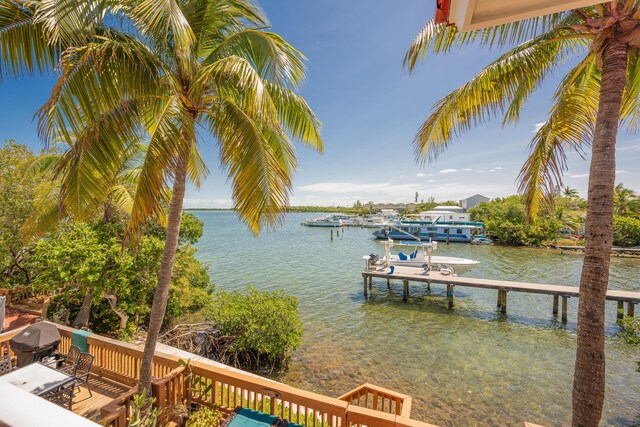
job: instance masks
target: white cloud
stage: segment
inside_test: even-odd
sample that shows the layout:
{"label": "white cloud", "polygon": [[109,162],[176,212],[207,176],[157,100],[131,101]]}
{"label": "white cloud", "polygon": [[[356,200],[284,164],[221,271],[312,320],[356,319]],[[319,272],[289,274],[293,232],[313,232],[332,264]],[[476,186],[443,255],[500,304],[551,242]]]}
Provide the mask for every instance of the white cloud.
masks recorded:
{"label": "white cloud", "polygon": [[190,198],[184,198],[184,206],[187,208],[206,207],[225,208],[231,208],[233,203],[231,199],[212,199]]}
{"label": "white cloud", "polygon": [[435,180],[431,179],[426,181],[429,183],[431,183],[435,182]]}
{"label": "white cloud", "polygon": [[546,124],[546,120],[545,122],[535,123],[534,128],[535,129],[531,132],[535,134],[536,133]]}
{"label": "white cloud", "polygon": [[469,168],[464,168],[463,171],[473,171],[473,169]]}
{"label": "white cloud", "polygon": [[504,168],[500,166],[493,168],[496,170],[503,170]]}
{"label": "white cloud", "polygon": [[617,147],[616,150],[619,151],[640,151],[640,144],[636,145],[621,147]]}
{"label": "white cloud", "polygon": [[378,194],[392,194],[395,192],[402,192],[420,190],[420,185],[412,183],[404,184],[394,184],[389,182],[372,184],[367,183],[337,182],[321,182],[297,187],[296,191],[306,191],[320,193],[349,194],[361,193]]}
{"label": "white cloud", "polygon": [[627,172],[624,170],[616,170],[615,173],[618,174],[623,174]]}
{"label": "white cloud", "polygon": [[572,174],[566,175],[570,178],[574,178],[578,179],[581,178],[585,178],[589,176],[589,174],[588,173],[584,173],[582,174]]}
{"label": "white cloud", "polygon": [[442,174],[448,174],[457,172],[457,169],[444,169],[439,171]]}
{"label": "white cloud", "polygon": [[430,173],[429,174],[425,173],[424,173],[418,173],[417,172],[416,177],[430,177],[434,175]]}

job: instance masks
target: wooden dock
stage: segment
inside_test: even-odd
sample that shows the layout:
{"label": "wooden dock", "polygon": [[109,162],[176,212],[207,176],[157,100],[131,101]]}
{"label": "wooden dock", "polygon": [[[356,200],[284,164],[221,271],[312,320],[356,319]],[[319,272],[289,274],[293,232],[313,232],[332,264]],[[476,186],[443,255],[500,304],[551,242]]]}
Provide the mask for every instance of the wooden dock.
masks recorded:
{"label": "wooden dock", "polygon": [[[453,307],[454,299],[454,287],[459,286],[497,290],[497,307],[500,312],[507,313],[507,292],[519,292],[549,295],[553,297],[552,312],[554,316],[558,314],[560,298],[562,301],[562,308],[561,319],[566,322],[567,314],[568,299],[572,297],[579,297],[579,288],[572,286],[555,285],[474,278],[447,275],[434,271],[427,273],[422,268],[395,266],[394,273],[389,275],[390,268],[365,269],[362,273],[364,281],[364,291],[365,297],[372,285],[373,278],[384,278],[389,285],[391,280],[401,280],[403,284],[403,300],[407,300],[409,296],[409,282],[425,283],[429,290],[432,283],[447,285],[447,296],[449,307]],[[634,316],[635,304],[640,303],[640,292],[636,292],[616,290],[607,290],[606,300],[617,302],[618,312],[618,318],[623,318],[624,303],[627,304],[626,316]]]}

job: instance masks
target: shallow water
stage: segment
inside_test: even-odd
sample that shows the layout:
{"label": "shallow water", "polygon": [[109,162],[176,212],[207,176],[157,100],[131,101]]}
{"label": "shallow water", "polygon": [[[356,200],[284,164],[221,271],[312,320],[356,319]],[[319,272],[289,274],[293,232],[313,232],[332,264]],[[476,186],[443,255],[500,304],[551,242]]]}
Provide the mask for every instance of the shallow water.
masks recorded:
{"label": "shallow water", "polygon": [[[232,212],[194,212],[205,224],[198,257],[209,266],[211,279],[220,289],[240,289],[249,283],[263,290],[283,289],[297,297],[305,332],[302,346],[294,356],[289,370],[276,379],[292,385],[335,397],[367,381],[413,396],[412,417],[441,425],[520,425],[525,420],[549,426],[569,425],[570,421],[572,376],[575,356],[577,299],[569,299],[569,323],[562,324],[551,316],[552,296],[509,293],[509,314],[501,315],[495,311],[496,291],[456,288],[454,310],[447,309],[444,286],[433,285],[431,294],[422,285],[412,284],[408,303],[402,303],[402,285],[397,283],[388,289],[385,280],[375,281],[369,299],[363,297],[361,272],[364,266],[363,255],[373,252],[384,253],[384,246],[371,238],[372,229],[347,228],[330,242],[330,229],[304,227],[299,225],[302,220],[319,214],[289,214],[283,226],[254,237]],[[439,244],[436,254],[472,258],[482,263],[466,276],[556,284],[575,285],[579,283],[582,256],[549,250],[461,244]],[[603,425],[630,426],[640,422],[640,373],[634,372],[640,352],[618,339],[615,321],[615,302],[607,304],[607,388]],[[640,291],[640,259],[613,258],[609,288]]]}

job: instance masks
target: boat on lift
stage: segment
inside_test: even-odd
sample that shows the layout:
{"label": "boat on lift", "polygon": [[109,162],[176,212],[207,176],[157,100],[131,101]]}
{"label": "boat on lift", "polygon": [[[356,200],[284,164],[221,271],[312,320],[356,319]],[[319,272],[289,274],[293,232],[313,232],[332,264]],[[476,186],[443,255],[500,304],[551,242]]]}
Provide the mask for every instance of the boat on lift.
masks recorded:
{"label": "boat on lift", "polygon": [[[437,242],[424,242],[387,240],[384,244],[385,246],[385,254],[383,258],[378,258],[377,263],[386,267],[389,267],[394,265],[421,268],[431,271],[444,271],[449,270],[457,275],[461,275],[470,271],[480,263],[474,260],[463,258],[448,256],[435,256],[431,253],[437,249]],[[397,254],[391,254],[391,249],[395,246],[410,248],[411,252],[407,254],[401,251]],[[371,254],[368,259],[375,258]]]}

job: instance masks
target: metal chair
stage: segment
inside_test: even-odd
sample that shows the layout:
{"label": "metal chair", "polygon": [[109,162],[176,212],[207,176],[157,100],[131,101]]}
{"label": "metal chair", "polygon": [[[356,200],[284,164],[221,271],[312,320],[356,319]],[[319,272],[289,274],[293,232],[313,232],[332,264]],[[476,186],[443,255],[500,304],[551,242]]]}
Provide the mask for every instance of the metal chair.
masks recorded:
{"label": "metal chair", "polygon": [[65,356],[62,362],[62,366],[58,369],[66,373],[71,374],[75,371],[77,361],[81,353],[80,348],[72,344],[68,352]]}
{"label": "metal chair", "polygon": [[72,375],[75,377],[75,383],[79,388],[81,384],[86,384],[87,390],[89,391],[89,395],[92,396],[89,384],[89,380],[90,372],[94,358],[94,356],[89,353],[80,353],[77,359],[74,370]]}
{"label": "metal chair", "polygon": [[0,375],[10,372],[14,369],[12,364],[11,357],[8,353],[7,355],[0,357]]}
{"label": "metal chair", "polygon": [[49,401],[65,408],[71,411],[73,402],[74,392],[76,386],[75,382],[48,393],[42,397]]}

